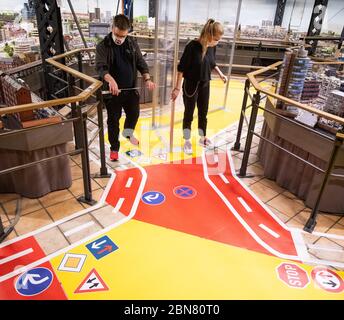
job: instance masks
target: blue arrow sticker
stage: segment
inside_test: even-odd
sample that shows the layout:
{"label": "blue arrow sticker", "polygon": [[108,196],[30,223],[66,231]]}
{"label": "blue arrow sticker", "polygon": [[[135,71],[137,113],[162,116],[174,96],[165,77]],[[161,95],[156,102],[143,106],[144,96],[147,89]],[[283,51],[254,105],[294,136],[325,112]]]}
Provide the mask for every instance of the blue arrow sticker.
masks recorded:
{"label": "blue arrow sticker", "polygon": [[144,193],[142,197],[142,201],[146,204],[151,205],[158,205],[164,202],[165,200],[165,196],[163,193],[155,191],[151,191]]}
{"label": "blue arrow sticker", "polygon": [[108,236],[104,236],[86,245],[87,249],[92,253],[94,257],[98,260],[103,257],[118,249],[118,247]]}
{"label": "blue arrow sticker", "polygon": [[15,284],[15,288],[17,292],[21,295],[26,296],[32,296],[37,295],[48,289],[51,284],[53,280],[53,274],[50,270],[46,268],[41,267],[39,268],[32,269],[21,275],[18,279]]}

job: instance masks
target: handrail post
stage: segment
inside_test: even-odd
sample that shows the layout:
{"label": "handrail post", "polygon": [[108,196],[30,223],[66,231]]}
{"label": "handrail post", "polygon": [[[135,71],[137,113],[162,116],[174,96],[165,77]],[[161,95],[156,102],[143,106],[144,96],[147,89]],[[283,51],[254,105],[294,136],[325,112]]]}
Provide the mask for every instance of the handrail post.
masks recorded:
{"label": "handrail post", "polygon": [[240,149],[240,142],[242,130],[245,114],[247,103],[248,96],[248,92],[250,88],[250,83],[249,79],[246,79],[245,84],[244,90],[244,94],[241,111],[237,134],[236,141],[232,149],[236,151],[239,151]]}
{"label": "handrail post", "polygon": [[246,141],[244,153],[243,157],[239,174],[239,177],[245,177],[246,175],[247,168],[250,152],[256,121],[258,113],[258,109],[260,102],[260,93],[258,90],[255,95],[254,93],[252,104],[252,109],[250,119]]}
{"label": "handrail post", "polygon": [[[75,91],[74,87],[75,83],[75,78],[70,73],[68,76],[68,92],[69,96],[73,96],[75,95]],[[77,130],[77,124],[75,123],[73,123],[74,134],[75,140],[75,149],[80,149],[80,142],[81,138],[79,134],[80,131]],[[78,116],[77,108],[76,103],[71,103],[71,114],[72,118],[74,118]]]}
{"label": "handrail post", "polygon": [[[79,52],[77,53],[78,65],[78,71],[82,73],[83,73],[82,55],[81,52]],[[84,89],[84,80],[82,79],[80,79],[79,85],[80,83],[80,88]]]}
{"label": "handrail post", "polygon": [[101,89],[98,89],[97,94],[98,105],[97,106],[97,113],[99,132],[99,141],[100,159],[101,163],[100,174],[98,175],[94,175],[94,177],[101,178],[105,177],[109,177],[111,176],[108,172],[106,164],[105,146],[104,137],[103,113],[103,96],[101,92]]}
{"label": "handrail post", "polygon": [[318,210],[319,205],[324,191],[329,178],[336,159],[337,154],[343,143],[344,139],[344,131],[339,131],[336,136],[331,156],[329,160],[325,175],[321,184],[317,198],[311,214],[304,227],[303,230],[312,233],[316,225],[316,218]]}
{"label": "handrail post", "polygon": [[77,136],[81,137],[80,138],[80,144],[82,151],[81,155],[82,165],[83,180],[84,190],[84,196],[78,197],[78,201],[91,205],[93,205],[97,202],[92,199],[91,179],[90,175],[89,156],[87,133],[86,121],[87,117],[87,113],[83,113],[81,107],[79,106],[76,111],[78,118],[79,118],[76,123]]}

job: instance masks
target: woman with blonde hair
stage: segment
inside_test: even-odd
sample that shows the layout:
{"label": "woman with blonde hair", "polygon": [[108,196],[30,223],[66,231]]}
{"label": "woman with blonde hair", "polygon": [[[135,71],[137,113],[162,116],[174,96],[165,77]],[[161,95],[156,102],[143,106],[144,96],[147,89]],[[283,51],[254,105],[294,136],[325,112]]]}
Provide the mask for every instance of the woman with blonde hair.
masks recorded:
{"label": "woman with blonde hair", "polygon": [[[191,126],[193,119],[194,110],[197,102],[198,114],[198,129],[200,137],[199,144],[204,147],[211,148],[211,141],[206,137],[207,121],[207,117],[209,100],[211,73],[214,68],[224,83],[228,80],[216,64],[215,60],[216,46],[222,37],[224,32],[223,27],[220,23],[210,18],[204,26],[198,39],[194,39],[186,45],[178,67],[178,72],[176,84],[171,94],[171,98],[174,102],[178,96],[182,88],[183,90],[183,99],[185,110],[183,120],[183,137],[185,141],[184,146],[184,152],[187,154],[192,154],[192,145],[190,141],[191,133]],[[181,85],[183,77],[183,88]]]}

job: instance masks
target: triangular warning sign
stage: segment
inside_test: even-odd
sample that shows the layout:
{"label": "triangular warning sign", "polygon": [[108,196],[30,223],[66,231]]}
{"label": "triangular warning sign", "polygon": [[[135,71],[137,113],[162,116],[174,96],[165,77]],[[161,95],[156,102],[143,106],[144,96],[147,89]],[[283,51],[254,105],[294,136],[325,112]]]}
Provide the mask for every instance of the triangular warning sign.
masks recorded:
{"label": "triangular warning sign", "polygon": [[109,289],[103,280],[95,269],[92,269],[91,271],[81,283],[74,293],[84,293],[88,292],[105,291],[109,290]]}

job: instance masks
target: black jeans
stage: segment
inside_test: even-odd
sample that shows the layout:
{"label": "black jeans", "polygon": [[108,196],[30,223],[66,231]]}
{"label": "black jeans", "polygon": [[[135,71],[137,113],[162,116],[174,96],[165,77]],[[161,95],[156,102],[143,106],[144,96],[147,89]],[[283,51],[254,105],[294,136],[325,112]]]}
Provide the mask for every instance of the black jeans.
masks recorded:
{"label": "black jeans", "polygon": [[113,96],[110,98],[104,100],[106,107],[107,111],[107,115],[108,135],[112,151],[118,151],[120,147],[119,136],[119,121],[121,117],[122,113],[122,107],[124,110],[126,115],[126,119],[124,125],[123,136],[128,138],[132,136],[139,117],[140,110],[139,107],[139,94],[137,90],[132,90],[128,91],[123,91],[117,96]]}
{"label": "black jeans", "polygon": [[206,136],[207,124],[207,116],[209,103],[210,85],[209,81],[202,81],[198,83],[190,80],[184,79],[183,90],[183,99],[185,108],[184,112],[183,125],[183,135],[184,139],[190,139],[191,135],[191,126],[196,103],[197,103],[198,115],[198,127],[199,135],[202,137]]}

